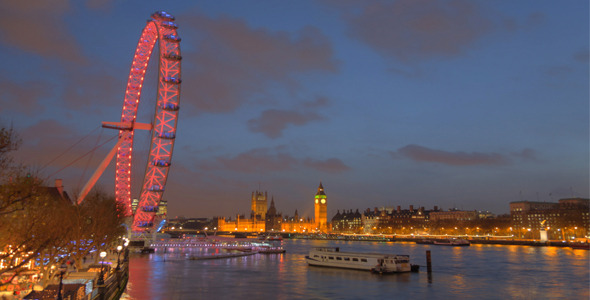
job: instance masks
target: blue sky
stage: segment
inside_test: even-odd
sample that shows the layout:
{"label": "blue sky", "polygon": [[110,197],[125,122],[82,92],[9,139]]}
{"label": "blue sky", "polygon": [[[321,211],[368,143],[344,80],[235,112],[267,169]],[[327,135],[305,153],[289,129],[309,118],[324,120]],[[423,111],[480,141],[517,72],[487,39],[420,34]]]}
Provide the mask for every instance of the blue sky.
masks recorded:
{"label": "blue sky", "polygon": [[[507,214],[509,201],[556,201],[562,197],[589,197],[589,26],[587,1],[120,1],[99,0],[26,2],[1,0],[4,16],[0,22],[0,54],[4,57],[0,74],[0,121],[5,126],[13,125],[24,141],[16,157],[51,182],[63,178],[66,190],[73,195],[82,186],[115,141],[82,156],[117,133],[100,127],[101,121],[118,121],[131,60],[144,23],[154,11],[164,10],[176,16],[183,55],[181,105],[174,155],[164,198],[169,202],[169,216],[204,217],[249,214],[251,193],[259,188],[273,196],[279,212],[313,217],[313,197],[321,180],[328,196],[330,217],[339,209],[416,206],[486,210]],[[150,68],[142,95],[139,119],[149,123],[155,104],[155,68]],[[135,156],[147,160],[148,136],[137,134]],[[98,183],[106,191],[113,190],[114,168],[111,164]],[[140,182],[145,162],[136,161],[133,170]]]}

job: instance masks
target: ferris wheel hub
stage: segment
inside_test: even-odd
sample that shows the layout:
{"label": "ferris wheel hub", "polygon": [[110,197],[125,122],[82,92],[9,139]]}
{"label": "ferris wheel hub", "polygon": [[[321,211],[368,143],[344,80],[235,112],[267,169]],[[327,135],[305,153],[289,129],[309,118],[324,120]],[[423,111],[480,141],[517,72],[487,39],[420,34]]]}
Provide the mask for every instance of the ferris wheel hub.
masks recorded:
{"label": "ferris wheel hub", "polygon": [[153,127],[151,123],[129,122],[108,122],[104,121],[106,122],[102,122],[102,127],[105,128],[130,131],[131,130],[152,130]]}

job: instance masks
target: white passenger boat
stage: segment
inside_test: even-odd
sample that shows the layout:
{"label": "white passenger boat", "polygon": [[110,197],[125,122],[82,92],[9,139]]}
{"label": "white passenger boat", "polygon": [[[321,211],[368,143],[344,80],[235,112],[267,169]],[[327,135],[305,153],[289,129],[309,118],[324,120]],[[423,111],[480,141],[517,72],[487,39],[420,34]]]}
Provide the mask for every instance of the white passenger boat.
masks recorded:
{"label": "white passenger boat", "polygon": [[314,248],[310,250],[309,255],[305,257],[309,266],[318,266],[364,270],[383,273],[411,272],[411,266],[409,260],[409,255],[397,255],[374,253],[346,252],[341,252],[337,246],[336,248]]}

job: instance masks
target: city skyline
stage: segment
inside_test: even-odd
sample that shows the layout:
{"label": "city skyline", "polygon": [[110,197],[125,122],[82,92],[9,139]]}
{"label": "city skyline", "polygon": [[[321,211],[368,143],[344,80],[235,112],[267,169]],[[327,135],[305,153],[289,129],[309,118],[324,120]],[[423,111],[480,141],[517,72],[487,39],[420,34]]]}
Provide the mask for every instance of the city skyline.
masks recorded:
{"label": "city skyline", "polygon": [[[15,159],[28,165],[50,184],[61,178],[70,196],[80,189],[115,142],[105,142],[117,133],[100,127],[102,121],[119,121],[131,60],[146,19],[156,10],[165,10],[176,17],[183,58],[181,97],[175,148],[164,199],[168,201],[168,216],[207,217],[249,212],[249,194],[256,189],[268,191],[284,214],[314,215],[313,198],[321,181],[329,199],[328,216],[333,216],[337,209],[418,205],[432,207],[487,210],[497,214],[508,213],[509,202],[526,200],[554,202],[562,198],[589,197],[589,54],[588,1],[517,1],[476,2],[468,1],[306,1],[288,2],[180,1],[163,4],[157,1],[53,1],[34,3],[1,1],[6,15],[0,26],[0,53],[6,58],[0,74],[1,125],[13,126],[23,140]],[[138,119],[149,123],[155,105],[155,68],[150,68],[147,75]],[[135,156],[146,160],[149,140],[144,132],[136,135]],[[110,193],[114,184],[114,162],[97,183]],[[145,166],[134,164],[134,180],[141,182]]]}

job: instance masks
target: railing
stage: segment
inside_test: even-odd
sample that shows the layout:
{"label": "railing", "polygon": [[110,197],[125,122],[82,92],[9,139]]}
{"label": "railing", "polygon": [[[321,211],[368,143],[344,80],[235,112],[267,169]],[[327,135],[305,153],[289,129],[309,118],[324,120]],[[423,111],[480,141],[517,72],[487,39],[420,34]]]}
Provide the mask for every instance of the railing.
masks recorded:
{"label": "railing", "polygon": [[108,300],[119,299],[121,295],[124,291],[126,287],[129,275],[128,264],[127,262],[121,262],[121,270],[114,270],[106,279],[102,285],[97,285],[97,288],[94,289],[90,300]]}

